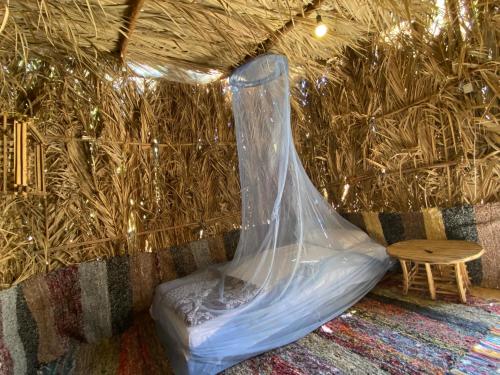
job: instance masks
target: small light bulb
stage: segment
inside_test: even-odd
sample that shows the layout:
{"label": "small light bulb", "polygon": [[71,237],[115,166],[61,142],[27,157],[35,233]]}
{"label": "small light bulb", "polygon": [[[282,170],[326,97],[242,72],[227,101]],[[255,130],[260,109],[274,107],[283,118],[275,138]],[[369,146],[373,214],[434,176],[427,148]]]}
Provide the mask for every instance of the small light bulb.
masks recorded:
{"label": "small light bulb", "polygon": [[315,31],[315,35],[319,38],[321,38],[325,36],[328,30],[328,28],[324,23],[320,23],[316,26]]}
{"label": "small light bulb", "polygon": [[321,38],[325,36],[328,31],[328,29],[327,25],[323,23],[321,15],[318,14],[316,18],[317,24],[315,28],[315,33],[316,37]]}

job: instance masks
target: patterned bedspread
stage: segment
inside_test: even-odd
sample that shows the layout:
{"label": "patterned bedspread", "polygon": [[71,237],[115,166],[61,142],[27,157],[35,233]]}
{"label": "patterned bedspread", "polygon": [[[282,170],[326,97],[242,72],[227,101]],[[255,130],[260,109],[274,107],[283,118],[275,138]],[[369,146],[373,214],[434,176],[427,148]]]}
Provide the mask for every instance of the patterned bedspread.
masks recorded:
{"label": "patterned bedspread", "polygon": [[240,279],[226,275],[223,279],[216,271],[209,271],[198,275],[194,275],[190,278],[189,282],[166,292],[163,297],[163,303],[168,304],[185,323],[188,327],[196,326],[213,319],[218,316],[218,312],[239,307],[252,299],[257,292],[257,287],[250,283],[245,282]]}

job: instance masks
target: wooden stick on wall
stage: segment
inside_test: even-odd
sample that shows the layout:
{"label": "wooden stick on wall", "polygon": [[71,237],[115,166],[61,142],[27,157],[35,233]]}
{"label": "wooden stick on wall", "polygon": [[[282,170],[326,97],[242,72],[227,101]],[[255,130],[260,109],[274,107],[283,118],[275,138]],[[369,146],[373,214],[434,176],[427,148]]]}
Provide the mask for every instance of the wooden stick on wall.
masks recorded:
{"label": "wooden stick on wall", "polygon": [[21,162],[21,128],[19,122],[16,120],[14,120],[14,133],[13,131],[14,144],[14,189],[21,185],[21,171],[22,167]]}
{"label": "wooden stick on wall", "polygon": [[27,187],[28,183],[27,182],[28,177],[27,174],[27,123],[24,121],[20,121],[14,120],[14,161],[15,165],[14,169],[15,173],[14,188],[19,191],[21,191],[23,195],[26,195]]}
{"label": "wooden stick on wall", "polygon": [[5,194],[7,191],[8,168],[8,147],[7,126],[7,114],[3,112],[3,145],[2,143],[3,149],[3,186],[2,190]]}
{"label": "wooden stick on wall", "polygon": [[21,124],[21,169],[22,167],[21,174],[21,186],[23,191],[23,195],[27,194],[26,193],[26,189],[28,185],[28,156],[27,152],[28,150],[27,133],[27,129],[28,125],[26,121],[22,121]]}
{"label": "wooden stick on wall", "polygon": [[30,136],[33,141],[35,145],[34,149],[35,153],[34,157],[35,161],[35,169],[34,173],[35,177],[35,190],[39,193],[45,193],[45,143],[44,138],[34,125],[31,120],[28,125],[29,127]]}

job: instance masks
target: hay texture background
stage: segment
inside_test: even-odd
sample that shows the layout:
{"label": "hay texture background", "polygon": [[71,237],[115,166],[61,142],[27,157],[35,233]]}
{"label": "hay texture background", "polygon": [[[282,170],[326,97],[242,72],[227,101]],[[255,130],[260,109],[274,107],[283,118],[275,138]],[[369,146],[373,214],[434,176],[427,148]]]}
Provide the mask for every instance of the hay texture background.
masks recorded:
{"label": "hay texture background", "polygon": [[[56,30],[54,1],[45,2],[47,27],[37,26],[36,32],[26,33],[32,14],[39,14],[39,8],[19,19],[19,8],[36,6],[28,2],[12,1],[2,30],[0,108],[13,116],[25,115],[33,118],[46,143],[46,196],[23,196],[3,195],[0,199],[0,287],[4,288],[40,273],[88,260],[141,252],[151,252],[200,238],[239,228],[240,190],[230,91],[225,80],[206,85],[169,82],[164,79],[140,78],[106,52],[114,49],[104,44],[106,27],[94,18],[100,40],[87,37],[68,41],[75,24],[68,21],[68,34]],[[383,236],[384,226],[396,224],[414,232],[440,230],[435,228],[409,228],[410,217],[384,216],[381,222],[369,218],[380,211],[406,213],[426,208],[498,202],[500,172],[499,153],[499,40],[500,21],[498,7],[488,2],[471,3],[456,13],[461,2],[449,0],[441,14],[431,1],[380,6],[393,16],[379,14],[364,2],[342,0],[325,13],[332,31],[326,42],[310,39],[310,29],[293,29],[275,41],[268,50],[287,54],[291,61],[292,111],[293,131],[299,154],[312,181],[339,212],[363,212],[365,228]],[[215,67],[228,74],[230,67],[256,48],[247,41],[222,54]],[[145,25],[138,27],[139,38],[131,45],[130,55],[154,53],[146,47]],[[190,252],[180,247],[169,263],[182,264]],[[215,49],[201,60],[186,52],[186,59],[198,65],[221,52]],[[266,24],[272,30],[285,23],[276,19]],[[153,12],[160,2],[150,1],[145,13]],[[439,33],[430,27],[442,14]],[[47,35],[52,36],[53,49],[47,52]],[[335,49],[322,48],[335,39]],[[311,20],[305,20],[301,27],[311,27]],[[309,56],[304,48],[322,56]],[[356,35],[346,34],[355,25]],[[98,50],[88,52],[94,42]],[[70,12],[70,6],[57,12]],[[482,216],[497,214],[484,211]],[[203,253],[196,260],[203,262]]]}

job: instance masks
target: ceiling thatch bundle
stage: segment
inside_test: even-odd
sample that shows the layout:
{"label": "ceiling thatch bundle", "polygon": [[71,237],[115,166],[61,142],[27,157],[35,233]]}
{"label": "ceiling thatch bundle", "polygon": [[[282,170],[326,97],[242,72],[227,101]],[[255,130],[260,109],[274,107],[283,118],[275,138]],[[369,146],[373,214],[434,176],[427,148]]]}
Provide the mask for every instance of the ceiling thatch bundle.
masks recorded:
{"label": "ceiling thatch bundle", "polygon": [[[0,48],[9,52],[13,47],[23,60],[35,56],[51,57],[57,60],[64,55],[69,55],[88,63],[112,54],[136,69],[137,74],[156,75],[182,82],[207,82],[226,74],[252,56],[269,51],[287,55],[294,70],[311,77],[328,73],[328,67],[343,51],[346,46],[356,49],[374,33],[388,33],[403,21],[425,24],[436,11],[433,2],[380,0],[375,2],[364,0],[294,0],[282,1],[260,0],[91,0],[57,0],[29,1],[3,0],[2,38]],[[312,36],[318,13],[332,32],[320,40]]]}

